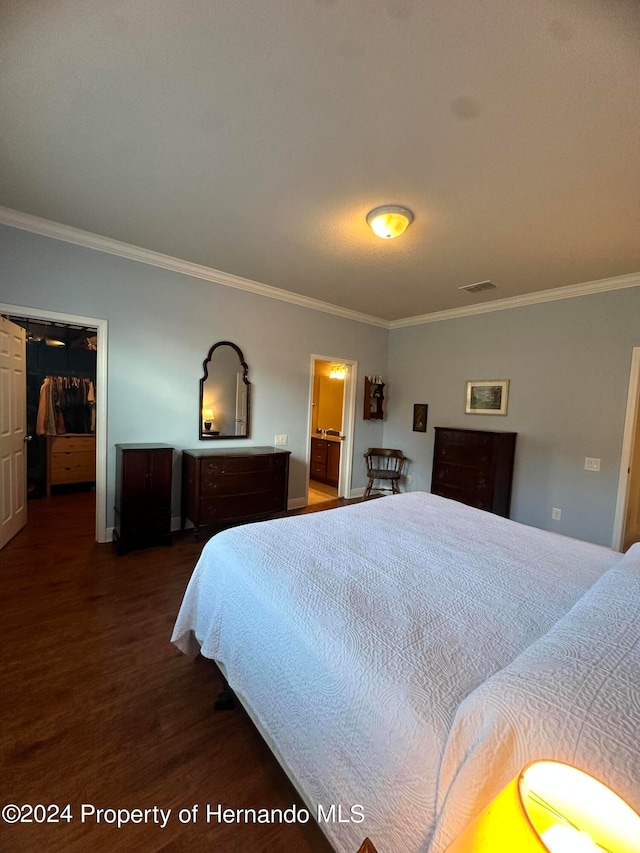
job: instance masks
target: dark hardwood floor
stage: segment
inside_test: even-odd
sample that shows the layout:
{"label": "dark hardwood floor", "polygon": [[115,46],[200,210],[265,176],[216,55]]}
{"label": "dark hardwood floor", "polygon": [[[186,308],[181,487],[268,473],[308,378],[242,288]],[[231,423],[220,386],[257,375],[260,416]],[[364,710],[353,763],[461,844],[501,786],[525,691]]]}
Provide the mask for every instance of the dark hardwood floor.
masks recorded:
{"label": "dark hardwood floor", "polygon": [[[285,808],[302,802],[248,718],[240,709],[217,713],[212,710],[220,682],[215,666],[201,658],[192,662],[168,642],[183,593],[206,537],[196,543],[191,535],[176,535],[172,547],[158,547],[117,556],[112,546],[94,543],[94,495],[85,491],[29,502],[29,525],[0,552],[0,612],[3,629],[3,664],[0,676],[2,787],[1,803],[71,805],[72,822],[0,824],[0,851],[187,851],[328,853],[331,849],[317,825],[232,825],[205,822],[206,804],[235,808]],[[129,823],[121,828],[81,816],[82,803],[101,809],[172,809],[166,826]],[[181,824],[177,812],[200,805],[196,823]]]}

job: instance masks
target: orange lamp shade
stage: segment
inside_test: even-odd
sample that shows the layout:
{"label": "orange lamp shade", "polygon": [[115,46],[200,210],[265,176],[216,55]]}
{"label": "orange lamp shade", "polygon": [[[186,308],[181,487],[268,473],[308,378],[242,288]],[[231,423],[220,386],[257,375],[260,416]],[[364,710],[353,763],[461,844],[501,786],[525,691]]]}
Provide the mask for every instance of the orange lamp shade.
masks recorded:
{"label": "orange lamp shade", "polygon": [[552,761],[538,761],[529,765],[501,791],[450,846],[445,853],[573,853],[640,853],[640,816],[616,794],[603,784],[584,772],[563,763]]}

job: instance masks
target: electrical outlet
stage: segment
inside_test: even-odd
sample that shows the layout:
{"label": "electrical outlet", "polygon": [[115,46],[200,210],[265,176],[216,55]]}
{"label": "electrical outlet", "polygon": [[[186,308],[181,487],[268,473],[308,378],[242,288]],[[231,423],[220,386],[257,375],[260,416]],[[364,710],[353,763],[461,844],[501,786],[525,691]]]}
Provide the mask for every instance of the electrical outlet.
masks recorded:
{"label": "electrical outlet", "polygon": [[585,470],[592,471],[600,471],[600,467],[601,461],[599,458],[592,458],[586,457],[584,465]]}
{"label": "electrical outlet", "polygon": [[288,444],[288,436],[286,435],[275,435],[274,444],[276,446],[283,446]]}
{"label": "electrical outlet", "polygon": [[560,508],[553,508],[552,511],[552,515],[551,513],[552,520],[561,520],[561,512],[562,512]]}
{"label": "electrical outlet", "polygon": [[408,474],[407,476],[406,474],[406,481],[407,485],[411,485],[412,483],[412,475]]}

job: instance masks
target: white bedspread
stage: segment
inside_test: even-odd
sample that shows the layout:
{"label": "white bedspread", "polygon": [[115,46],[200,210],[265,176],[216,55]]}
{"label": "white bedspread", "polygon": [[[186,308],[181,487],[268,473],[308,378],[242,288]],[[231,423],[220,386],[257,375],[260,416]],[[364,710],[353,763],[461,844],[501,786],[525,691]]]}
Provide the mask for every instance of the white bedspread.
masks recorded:
{"label": "white bedspread", "polygon": [[200,652],[217,661],[309,805],[340,803],[347,814],[351,805],[362,804],[366,817],[365,823],[323,825],[337,853],[353,853],[368,834],[381,853],[426,853],[435,825],[438,772],[443,751],[457,708],[466,696],[545,633],[620,556],[607,549],[531,528],[426,493],[408,493],[329,511],[244,526],[220,533],[206,545],[185,595],[172,639],[186,653]]}
{"label": "white bedspread", "polygon": [[[546,758],[562,761],[582,769],[608,785],[640,813],[640,543],[611,568],[548,633],[470,695],[459,707],[448,741],[440,775],[439,820],[432,851],[440,853],[519,771],[535,759]],[[640,850],[640,836],[635,849]]]}

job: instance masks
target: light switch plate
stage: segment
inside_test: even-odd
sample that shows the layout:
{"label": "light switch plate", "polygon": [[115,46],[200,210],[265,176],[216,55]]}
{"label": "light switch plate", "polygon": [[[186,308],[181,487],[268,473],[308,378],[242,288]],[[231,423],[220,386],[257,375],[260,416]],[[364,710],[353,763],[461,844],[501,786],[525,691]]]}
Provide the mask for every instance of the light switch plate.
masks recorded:
{"label": "light switch plate", "polygon": [[599,458],[591,458],[587,457],[585,460],[584,469],[590,471],[600,471],[600,467],[601,461]]}
{"label": "light switch plate", "polygon": [[288,435],[275,435],[275,439],[274,442],[275,446],[283,446],[288,444]]}

